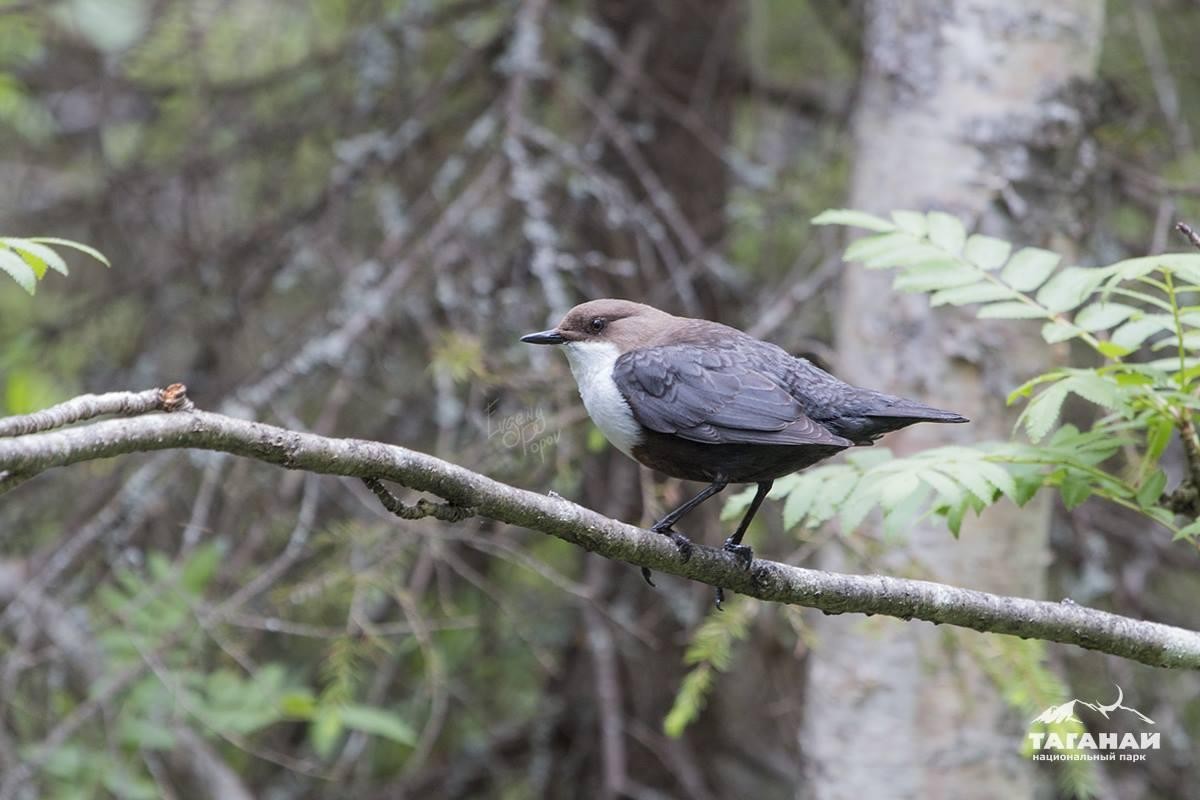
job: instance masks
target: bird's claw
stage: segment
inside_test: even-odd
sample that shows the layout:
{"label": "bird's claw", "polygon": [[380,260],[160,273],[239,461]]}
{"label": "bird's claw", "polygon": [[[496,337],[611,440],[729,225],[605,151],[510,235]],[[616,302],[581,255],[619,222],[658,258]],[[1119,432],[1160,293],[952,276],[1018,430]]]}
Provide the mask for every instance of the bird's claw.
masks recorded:
{"label": "bird's claw", "polygon": [[723,604],[725,597],[723,588],[719,587],[715,587],[715,606],[717,611],[723,611]]}
{"label": "bird's claw", "polygon": [[[694,547],[692,542],[687,537],[680,533],[669,528],[665,528],[651,527],[652,531],[668,537],[675,545],[681,556],[681,560],[686,563],[691,558]],[[652,574],[650,569],[646,567],[642,567],[641,571],[644,579],[652,588],[656,586],[651,578]]]}
{"label": "bird's claw", "polygon": [[724,550],[732,554],[742,562],[744,568],[748,570],[750,568],[753,558],[753,551],[750,546],[738,544],[731,539],[727,539],[723,546]]}
{"label": "bird's claw", "polygon": [[680,553],[682,561],[686,563],[691,558],[693,551],[693,543],[684,535],[674,531],[665,532],[671,539]]}

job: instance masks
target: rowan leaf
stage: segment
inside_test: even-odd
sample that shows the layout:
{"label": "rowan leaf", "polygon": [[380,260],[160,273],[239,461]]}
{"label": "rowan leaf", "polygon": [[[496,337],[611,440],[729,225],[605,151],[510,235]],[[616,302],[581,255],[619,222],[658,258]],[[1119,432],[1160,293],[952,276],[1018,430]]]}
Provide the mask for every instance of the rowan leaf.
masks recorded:
{"label": "rowan leaf", "polygon": [[1023,248],[1015,253],[1000,273],[1000,278],[1014,289],[1024,292],[1032,291],[1043,285],[1061,260],[1059,255],[1050,251],[1038,248]]}
{"label": "rowan leaf", "polygon": [[963,225],[959,219],[949,214],[942,212],[933,212],[927,215],[928,236],[931,242],[946,251],[955,255],[961,255],[966,238],[966,233]]}
{"label": "rowan leaf", "polygon": [[30,295],[34,295],[36,291],[37,275],[32,267],[13,250],[6,248],[0,248],[0,270],[8,274],[23,289]]}
{"label": "rowan leaf", "polygon": [[963,255],[966,260],[987,271],[991,271],[1004,265],[1011,252],[1011,244],[1006,241],[997,238],[979,234],[969,236],[965,244]]}
{"label": "rowan leaf", "polygon": [[896,225],[883,218],[861,211],[849,209],[831,209],[823,212],[812,219],[812,223],[818,225],[840,225],[878,231],[892,231],[896,229]]}

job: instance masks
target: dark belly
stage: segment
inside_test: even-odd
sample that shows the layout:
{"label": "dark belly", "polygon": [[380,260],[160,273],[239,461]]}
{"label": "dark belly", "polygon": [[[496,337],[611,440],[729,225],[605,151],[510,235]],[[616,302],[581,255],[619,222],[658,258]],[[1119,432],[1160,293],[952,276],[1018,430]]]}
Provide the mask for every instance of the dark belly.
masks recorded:
{"label": "dark belly", "polygon": [[646,431],[643,443],[633,448],[633,455],[640,462],[650,468],[670,476],[686,480],[711,482],[719,478],[731,483],[746,483],[772,480],[805,468],[833,455],[845,448],[836,446],[816,445],[704,444],[665,434]]}

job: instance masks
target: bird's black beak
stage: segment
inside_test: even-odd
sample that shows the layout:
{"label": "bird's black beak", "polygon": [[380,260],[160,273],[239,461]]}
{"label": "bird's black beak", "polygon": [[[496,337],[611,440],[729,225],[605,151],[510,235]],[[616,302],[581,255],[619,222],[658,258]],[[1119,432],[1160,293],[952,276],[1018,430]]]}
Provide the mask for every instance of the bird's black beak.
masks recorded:
{"label": "bird's black beak", "polygon": [[564,338],[557,330],[552,329],[544,331],[530,334],[521,337],[520,341],[531,344],[546,345],[557,345],[565,342]]}

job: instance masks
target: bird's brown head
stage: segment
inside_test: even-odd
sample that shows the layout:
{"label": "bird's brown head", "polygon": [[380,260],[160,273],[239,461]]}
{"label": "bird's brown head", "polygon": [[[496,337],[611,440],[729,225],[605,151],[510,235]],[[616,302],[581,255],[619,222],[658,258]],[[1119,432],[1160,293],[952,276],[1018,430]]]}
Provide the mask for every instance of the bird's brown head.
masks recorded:
{"label": "bird's brown head", "polygon": [[651,344],[676,318],[671,315],[647,305],[619,299],[599,299],[586,302],[571,309],[553,329],[523,336],[520,341],[533,344],[583,344],[592,342],[613,344],[620,353]]}

